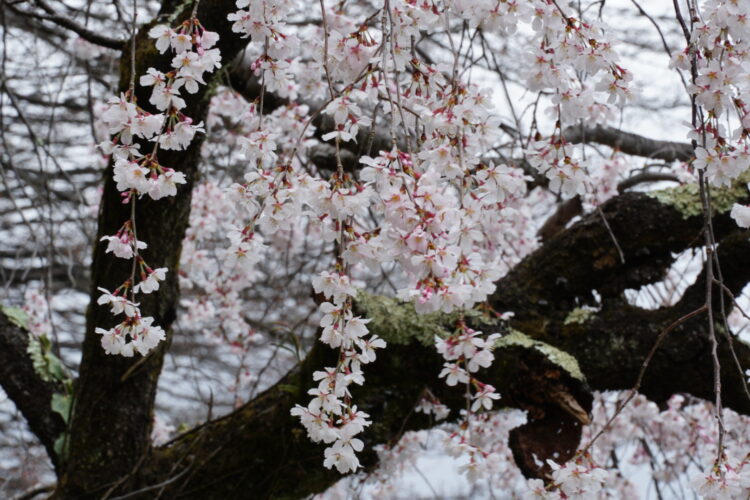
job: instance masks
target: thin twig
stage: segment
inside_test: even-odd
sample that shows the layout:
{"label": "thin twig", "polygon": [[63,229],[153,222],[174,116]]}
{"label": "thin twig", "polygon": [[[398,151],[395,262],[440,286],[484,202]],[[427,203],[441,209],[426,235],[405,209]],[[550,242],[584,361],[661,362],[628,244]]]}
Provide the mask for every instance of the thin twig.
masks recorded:
{"label": "thin twig", "polygon": [[586,453],[600,436],[607,431],[612,423],[627,405],[635,396],[640,388],[647,369],[651,361],[659,347],[668,334],[678,326],[692,318],[704,312],[708,309],[705,304],[699,308],[681,317],[664,329],[658,336],[642,365],[635,384],[629,391],[627,396],[622,403],[619,403],[613,415],[607,421],[604,425],[584,448],[582,452]]}

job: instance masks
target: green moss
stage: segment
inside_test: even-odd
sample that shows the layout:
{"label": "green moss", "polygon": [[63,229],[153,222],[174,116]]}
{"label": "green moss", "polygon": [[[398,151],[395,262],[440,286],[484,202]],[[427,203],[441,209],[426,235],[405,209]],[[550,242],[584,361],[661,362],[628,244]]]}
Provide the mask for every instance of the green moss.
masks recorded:
{"label": "green moss", "polygon": [[496,348],[501,348],[514,346],[537,350],[550,360],[550,361],[564,370],[572,377],[580,381],[584,381],[584,376],[576,359],[571,355],[555,347],[543,342],[535,340],[515,329],[511,329],[510,333],[500,338],[496,344]]}
{"label": "green moss", "polygon": [[564,321],[564,325],[567,325],[575,323],[578,324],[582,324],[589,320],[598,310],[594,308],[589,306],[584,306],[573,309],[567,316]]}
{"label": "green moss", "polygon": [[[702,211],[699,188],[697,183],[691,183],[672,188],[650,192],[646,194],[652,197],[664,204],[672,206],[678,210],[684,218],[701,215]],[[745,171],[730,187],[712,188],[710,192],[713,209],[715,213],[724,213],[729,211],[735,203],[748,196],[747,184],[750,180],[750,171]]]}
{"label": "green moss", "polygon": [[[405,303],[393,298],[365,293],[359,293],[356,302],[356,309],[365,317],[372,320],[368,325],[369,331],[394,344],[407,344],[415,340],[426,346],[433,345],[435,336],[448,336],[459,318],[459,312],[447,314],[438,312],[418,315],[412,303]],[[484,326],[493,326],[497,324],[482,315],[480,311],[470,310],[464,312],[464,316],[471,325]]]}

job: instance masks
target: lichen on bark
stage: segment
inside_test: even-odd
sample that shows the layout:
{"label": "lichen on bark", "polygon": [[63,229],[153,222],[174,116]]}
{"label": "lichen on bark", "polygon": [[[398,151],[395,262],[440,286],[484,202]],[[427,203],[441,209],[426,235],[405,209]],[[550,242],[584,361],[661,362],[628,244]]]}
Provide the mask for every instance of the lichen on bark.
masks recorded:
{"label": "lichen on bark", "polygon": [[[697,183],[690,183],[679,186],[647,193],[647,195],[656,199],[662,203],[673,207],[679,211],[685,219],[702,214],[703,209],[700,197],[700,191]],[[717,188],[710,188],[711,204],[714,213],[724,213],[730,211],[734,204],[748,197],[748,182],[750,182],[750,171],[746,171],[735,180],[731,185]]]}
{"label": "lichen on bark", "polygon": [[597,310],[589,306],[584,306],[582,307],[578,307],[570,311],[566,317],[563,324],[565,325],[574,324],[580,324],[584,323],[590,319],[595,314]]}
{"label": "lichen on bark", "polygon": [[449,335],[456,322],[463,317],[469,323],[477,328],[497,326],[497,322],[489,318],[479,311],[470,309],[462,312],[454,312],[449,314],[438,312],[420,314],[416,312],[413,304],[400,301],[394,298],[362,292],[357,296],[355,310],[367,318],[373,320],[368,325],[370,332],[381,337],[390,343],[406,345],[415,340],[425,346],[433,345],[435,336],[443,337]]}
{"label": "lichen on bark", "polygon": [[576,358],[568,353],[551,345],[541,341],[533,339],[527,335],[515,329],[510,329],[510,333],[500,338],[495,345],[496,348],[506,348],[510,346],[516,346],[535,350],[541,353],[551,362],[561,368],[573,378],[583,382],[585,378]]}

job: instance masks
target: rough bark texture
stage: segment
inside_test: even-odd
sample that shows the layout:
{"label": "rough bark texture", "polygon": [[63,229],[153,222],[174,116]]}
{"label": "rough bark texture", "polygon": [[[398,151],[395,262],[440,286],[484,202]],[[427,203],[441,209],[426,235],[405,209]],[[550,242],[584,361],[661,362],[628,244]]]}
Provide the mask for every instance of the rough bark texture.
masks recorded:
{"label": "rough bark texture", "polygon": [[36,372],[27,351],[28,343],[28,332],[12,322],[0,307],[0,384],[7,395],[15,404],[28,423],[29,427],[42,443],[56,468],[60,465],[54,449],[54,442],[65,430],[65,424],[59,414],[52,412],[50,406],[53,393],[62,392],[62,386],[56,383],[44,381]]}
{"label": "rough bark texture", "polygon": [[582,201],[580,196],[576,196],[559,204],[554,214],[549,217],[538,231],[537,235],[542,242],[546,242],[552,237],[562,231],[565,227],[573,218],[581,213],[583,209]]}
{"label": "rough bark texture", "polygon": [[[591,388],[599,390],[631,388],[634,384],[641,366],[657,335],[679,318],[705,304],[705,284],[701,277],[673,307],[650,311],[627,305],[621,291],[659,281],[673,261],[673,254],[702,243],[700,215],[685,217],[684,213],[645,194],[629,193],[610,200],[601,208],[611,228],[611,235],[598,213],[592,213],[569,229],[558,235],[521,263],[499,282],[493,306],[500,311],[511,310],[517,312],[510,324],[532,337],[550,343],[571,354],[577,359]],[[654,401],[663,401],[675,392],[685,392],[711,400],[713,391],[707,317],[702,315],[680,325],[667,337],[650,366],[641,391]],[[737,296],[750,277],[750,271],[743,256],[750,250],[746,231],[733,232],[733,223],[725,213],[714,217],[715,232],[720,242],[719,255],[726,286]],[[750,403],[743,387],[745,382],[734,365],[726,336],[720,338],[720,355],[724,378],[724,402],[741,413],[750,413]],[[580,304],[594,304],[591,291],[596,289],[603,299],[600,311],[581,323],[564,321]],[[750,361],[750,349],[735,340],[734,344],[744,367]],[[624,256],[624,264],[620,258],[612,237],[617,239]],[[723,294],[717,287],[712,295],[717,299]],[[719,311],[718,301],[713,306]]]}
{"label": "rough bark texture", "polygon": [[[231,415],[195,429],[155,452],[146,469],[152,471],[143,486],[168,484],[163,487],[165,498],[246,498],[247,492],[254,498],[300,498],[323,490],[341,477],[338,473],[321,467],[324,446],[313,444],[289,411],[296,404],[305,405],[309,398],[306,393],[313,371],[335,363],[335,352],[318,344],[301,366],[273,387]],[[372,416],[372,423],[363,436],[366,450],[360,458],[365,467],[372,467],[378,460],[371,447],[378,444],[394,444],[404,431],[432,425],[427,417],[412,411],[426,386],[455,411],[465,405],[461,389],[446,387],[435,379],[443,364],[435,349],[417,339],[392,334],[386,337],[391,345],[366,371],[367,385],[352,392],[357,405]],[[552,387],[572,395],[588,410],[592,401],[581,382],[572,378],[536,350],[509,346],[498,351],[498,358],[490,370],[482,374],[483,378],[502,384],[506,404],[523,407],[543,418],[548,415],[558,426],[563,422],[569,426],[562,438],[547,444],[548,450],[534,449],[541,458],[552,458],[555,453],[568,458],[575,452],[580,436],[580,427],[560,406],[550,394]],[[446,328],[450,327],[451,318],[444,317]],[[395,308],[410,308],[393,302]]]}

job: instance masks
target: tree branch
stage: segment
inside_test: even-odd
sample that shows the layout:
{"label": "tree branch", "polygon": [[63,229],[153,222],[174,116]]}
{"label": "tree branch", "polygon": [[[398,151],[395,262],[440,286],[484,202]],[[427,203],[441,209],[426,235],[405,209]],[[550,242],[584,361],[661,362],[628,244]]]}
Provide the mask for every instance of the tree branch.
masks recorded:
{"label": "tree branch", "polygon": [[56,468],[60,464],[54,449],[54,442],[65,430],[65,424],[59,414],[55,413],[51,410],[51,401],[53,393],[64,392],[60,384],[44,381],[35,371],[31,358],[27,353],[29,333],[11,321],[4,311],[0,307],[0,385],[25,418],[31,430],[39,439]]}
{"label": "tree branch", "polygon": [[35,0],[37,5],[45,11],[47,15],[43,15],[30,12],[25,12],[18,9],[9,4],[9,8],[19,15],[23,15],[51,22],[59,26],[74,32],[83,39],[93,44],[112,49],[121,51],[126,41],[105,36],[82,26],[71,19],[61,15],[56,11],[44,0]]}
{"label": "tree branch", "polygon": [[676,161],[688,161],[694,156],[691,144],[650,139],[636,134],[622,131],[614,128],[598,125],[593,127],[573,126],[566,128],[563,135],[568,142],[574,144],[592,142],[608,146],[630,155],[659,159],[670,163]]}
{"label": "tree branch", "polygon": [[[248,494],[254,498],[295,499],[323,490],[341,478],[340,473],[322,467],[324,445],[313,444],[290,411],[295,404],[307,405],[306,388],[311,384],[313,371],[336,362],[336,352],[317,343],[303,363],[280,382],[232,414],[194,429],[166,446],[155,451],[143,480],[145,484],[157,484],[186,467],[191,471],[163,492],[170,497],[205,498],[230,498]],[[369,324],[379,334],[384,334],[390,345],[375,363],[366,367],[366,385],[353,391],[353,398],[359,408],[371,415],[373,423],[361,437],[365,442],[365,451],[360,454],[360,460],[367,469],[377,464],[377,456],[372,447],[378,444],[394,445],[405,430],[428,428],[432,423],[428,417],[412,411],[426,387],[452,409],[454,418],[465,404],[462,390],[448,387],[436,378],[442,365],[442,358],[430,344],[432,336],[450,327],[456,316],[429,315],[427,319],[417,317],[411,305],[401,305],[389,299],[378,299],[375,306],[367,304],[367,314],[378,319]],[[581,426],[571,414],[563,410],[557,393],[571,394],[586,410],[590,410],[591,399],[581,382],[573,378],[536,349],[515,345],[496,350],[497,359],[490,372],[479,375],[484,380],[502,383],[504,401],[508,404],[524,407],[539,418],[554,417],[556,429],[567,426],[544,451],[537,450],[539,458],[572,457],[580,438]],[[405,328],[393,329],[393,317],[402,318],[411,317]],[[410,327],[420,330],[418,336],[403,336]],[[479,320],[478,326],[497,328]]]}
{"label": "tree branch", "polygon": [[[682,314],[689,298],[673,307],[650,311],[628,305],[621,296],[622,289],[659,280],[673,260],[672,253],[699,244],[700,216],[685,216],[670,204],[640,193],[629,193],[609,201],[602,208],[615,234],[629,235],[622,243],[627,262],[619,261],[600,214],[590,214],[528,257],[500,282],[493,300],[496,309],[516,312],[509,325],[517,330],[506,334],[491,369],[480,376],[500,389],[505,404],[527,410],[531,422],[511,433],[511,444],[517,464],[529,475],[545,474],[534,462],[547,457],[563,460],[577,448],[581,424],[586,418],[576,406],[588,412],[591,400],[587,390],[628,389],[636,382],[641,366],[660,332]],[[335,362],[335,352],[316,345],[302,364],[279,383],[229,416],[196,428],[155,452],[140,480],[155,485],[188,466],[192,470],[165,490],[171,495],[192,498],[235,496],[250,491],[255,498],[297,498],[324,490],[340,476],[322,467],[322,446],[312,444],[289,411],[296,404],[306,404],[305,388],[310,385],[312,371]],[[359,407],[370,414],[373,423],[364,434],[367,450],[360,459],[367,468],[377,462],[371,448],[374,444],[394,443],[405,429],[423,428],[432,424],[411,411],[426,386],[454,410],[462,406],[461,394],[443,386],[437,378],[442,361],[431,346],[432,338],[451,326],[451,316],[417,316],[410,305],[399,305],[393,299],[360,299],[358,307],[373,321],[368,325],[373,332],[387,339],[390,345],[366,371],[367,383],[353,395]],[[659,404],[678,391],[709,399],[713,395],[712,367],[705,315],[684,322],[668,335],[653,358],[640,391]],[[719,212],[714,222],[722,241],[719,247],[725,275],[733,276],[727,286],[736,294],[750,278],[750,270],[739,257],[750,251],[746,233],[733,231],[728,216]],[[719,348],[726,406],[750,415],[750,402],[744,393],[726,341]],[[580,301],[590,300],[593,288],[605,292],[601,311],[578,320],[570,320],[570,314]],[[736,351],[742,367],[750,366],[750,347],[736,342]],[[504,328],[475,318],[475,327],[488,332]],[[663,227],[673,230],[667,236]]]}

